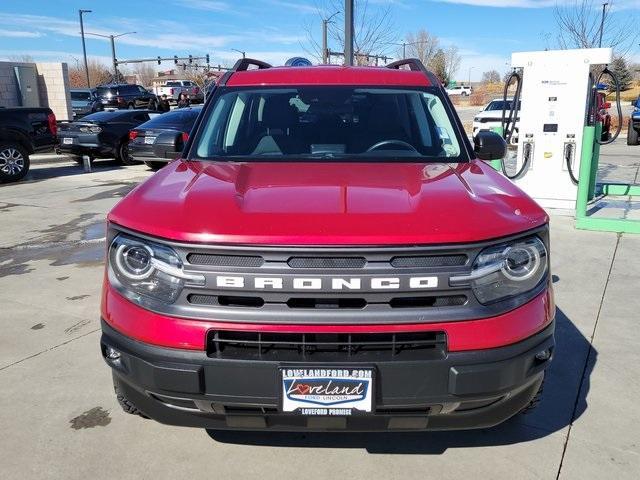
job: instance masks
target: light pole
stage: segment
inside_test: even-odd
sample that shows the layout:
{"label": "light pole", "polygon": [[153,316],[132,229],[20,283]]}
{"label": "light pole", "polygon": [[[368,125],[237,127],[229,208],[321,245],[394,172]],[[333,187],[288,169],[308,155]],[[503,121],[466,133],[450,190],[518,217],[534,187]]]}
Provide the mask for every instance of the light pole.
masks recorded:
{"label": "light pole", "polygon": [[114,73],[114,82],[118,82],[119,73],[118,72],[116,55],[115,46],[115,38],[121,37],[125,35],[138,33],[133,31],[131,32],[127,32],[115,35],[106,35],[88,32],[87,31],[86,35],[91,35],[99,37],[106,38],[110,39],[112,54],[112,58]]}
{"label": "light pole", "polygon": [[232,48],[231,50],[237,52],[241,54],[243,59],[246,58],[246,53],[247,52],[236,49]]}
{"label": "light pole", "polygon": [[345,64],[348,66],[353,66],[354,62],[354,0],[345,0],[345,6],[344,13],[345,21],[344,40],[345,38],[344,52]]}
{"label": "light pole", "polygon": [[328,24],[333,23],[331,20],[332,18],[340,13],[340,11],[337,11],[326,19],[322,19],[322,60],[323,64],[329,63],[328,35]]}
{"label": "light pole", "polygon": [[604,24],[606,13],[606,9],[609,4],[608,2],[604,2],[603,5],[601,21],[599,35],[599,48],[603,47],[602,46],[602,41]]}
{"label": "light pole", "polygon": [[91,89],[90,81],[86,51],[85,38],[83,20],[83,13],[90,13],[93,11],[84,9],[78,9],[79,14],[80,26],[82,42],[83,54],[84,60],[84,64],[86,76],[87,87]]}
{"label": "light pole", "polygon": [[468,73],[468,86],[471,86],[471,71],[476,68],[472,66],[472,67],[469,68]]}

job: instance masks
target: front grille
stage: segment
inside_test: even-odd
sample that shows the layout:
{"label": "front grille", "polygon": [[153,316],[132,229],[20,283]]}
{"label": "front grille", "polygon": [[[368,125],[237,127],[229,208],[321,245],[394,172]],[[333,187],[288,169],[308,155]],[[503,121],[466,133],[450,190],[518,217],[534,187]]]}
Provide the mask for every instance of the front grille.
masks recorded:
{"label": "front grille", "polygon": [[287,263],[292,268],[323,269],[347,269],[351,268],[355,269],[364,268],[367,262],[365,258],[361,257],[301,257],[291,257]]}
{"label": "front grille", "polygon": [[545,226],[519,235],[469,244],[454,244],[386,246],[302,246],[224,245],[183,243],[156,239],[174,250],[182,263],[185,273],[202,281],[186,281],[180,295],[173,303],[154,302],[148,306],[156,313],[181,318],[233,323],[272,325],[377,325],[424,324],[472,320],[492,317],[510,311],[539,294],[545,288],[543,283],[525,295],[486,305],[479,303],[470,285],[451,284],[451,278],[470,274],[475,259],[484,248],[517,238],[537,234],[547,242],[548,232]]}
{"label": "front grille", "polygon": [[208,333],[207,354],[214,358],[277,361],[303,361],[307,362],[344,361],[382,361],[430,359],[444,358],[446,350],[446,336],[444,332],[360,333],[329,334],[321,333],[270,333],[215,330]]}
{"label": "front grille", "polygon": [[465,265],[468,259],[467,255],[442,255],[440,256],[410,256],[394,257],[391,261],[391,266],[398,268],[434,267],[457,266]]}
{"label": "front grille", "polygon": [[258,267],[262,266],[264,263],[264,259],[259,256],[222,255],[210,254],[200,254],[192,253],[187,256],[187,261],[193,265],[215,266],[224,267],[239,267],[243,268]]}

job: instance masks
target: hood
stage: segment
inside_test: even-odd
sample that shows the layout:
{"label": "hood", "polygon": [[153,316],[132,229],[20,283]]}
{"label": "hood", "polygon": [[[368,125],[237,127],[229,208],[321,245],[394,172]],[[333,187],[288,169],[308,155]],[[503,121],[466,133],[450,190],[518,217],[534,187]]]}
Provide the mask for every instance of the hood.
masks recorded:
{"label": "hood", "polygon": [[199,162],[178,160],[165,167],[133,190],[114,207],[108,218],[118,225],[154,236],[185,242],[280,245],[392,245],[454,243],[480,241],[522,232],[548,222],[546,213],[515,185],[481,161],[457,164],[359,163],[255,163]]}

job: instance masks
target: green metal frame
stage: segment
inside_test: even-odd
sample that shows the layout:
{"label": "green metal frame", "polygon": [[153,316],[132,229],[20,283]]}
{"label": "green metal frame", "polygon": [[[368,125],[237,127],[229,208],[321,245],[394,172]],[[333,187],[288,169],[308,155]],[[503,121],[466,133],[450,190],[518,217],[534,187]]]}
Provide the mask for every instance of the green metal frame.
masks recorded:
{"label": "green metal frame", "polygon": [[606,231],[624,233],[640,233],[640,220],[622,219],[594,218],[588,214],[589,203],[598,195],[599,199],[608,195],[617,196],[640,197],[640,186],[630,184],[597,182],[597,174],[599,161],[600,145],[594,140],[601,137],[602,125],[598,123],[594,126],[588,126],[584,127],[582,150],[576,206],[576,228],[585,230]]}

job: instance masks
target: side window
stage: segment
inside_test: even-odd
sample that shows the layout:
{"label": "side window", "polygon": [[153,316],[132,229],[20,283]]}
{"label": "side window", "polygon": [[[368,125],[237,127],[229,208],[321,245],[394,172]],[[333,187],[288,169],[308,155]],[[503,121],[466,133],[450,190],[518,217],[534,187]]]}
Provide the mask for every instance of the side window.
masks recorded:
{"label": "side window", "polygon": [[223,143],[220,140],[224,128],[226,128],[226,123],[223,119],[228,118],[229,110],[235,103],[237,95],[235,94],[222,95],[214,105],[214,109],[207,123],[206,129],[203,134],[200,142],[198,146],[197,155],[204,158],[214,155],[218,155],[222,153],[220,148],[215,146]]}
{"label": "side window", "polygon": [[226,131],[224,144],[225,148],[233,146],[236,140],[240,123],[246,107],[246,94],[239,94],[233,107],[227,127]]}
{"label": "side window", "polygon": [[440,139],[442,147],[447,157],[455,157],[460,155],[460,147],[456,139],[455,133],[442,103],[437,96],[427,93],[422,93],[424,103],[428,113],[435,125],[435,128]]}
{"label": "side window", "polygon": [[149,119],[149,115],[145,113],[139,113],[133,116],[135,121],[144,122],[148,121]]}

